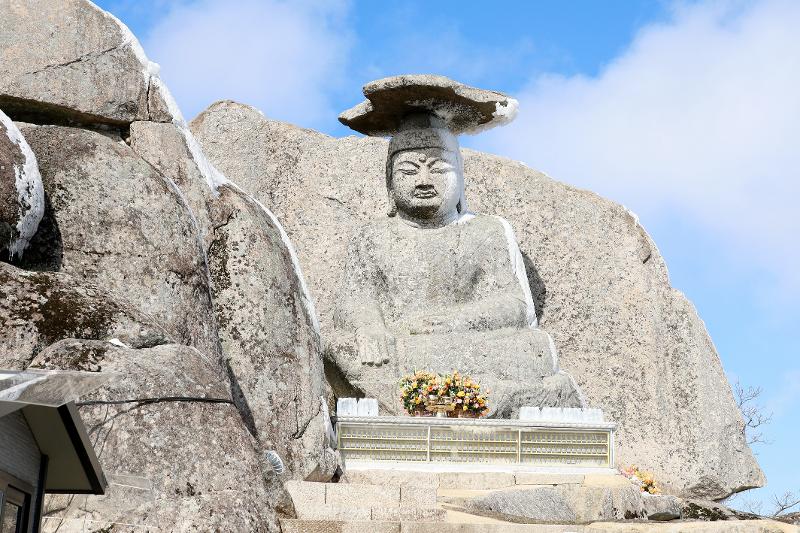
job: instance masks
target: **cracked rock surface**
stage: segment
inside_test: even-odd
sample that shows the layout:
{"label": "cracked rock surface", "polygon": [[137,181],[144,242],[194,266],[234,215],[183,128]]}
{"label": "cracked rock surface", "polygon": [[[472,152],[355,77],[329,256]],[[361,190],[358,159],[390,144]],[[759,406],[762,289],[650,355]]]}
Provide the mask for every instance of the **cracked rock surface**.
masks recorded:
{"label": "cracked rock surface", "polygon": [[88,2],[80,0],[45,0],[34,2],[18,2],[10,0],[0,0],[3,23],[0,27],[0,105],[11,115],[36,122],[36,117],[56,115],[60,120],[112,124],[122,124],[137,120],[171,120],[163,113],[164,106],[158,94],[151,94],[151,79],[158,69],[147,61],[138,42],[114,17]]}
{"label": "cracked rock surface", "polygon": [[[105,496],[50,496],[45,530],[80,531],[85,517],[91,520],[92,530],[124,524],[167,531],[178,525],[181,531],[278,531],[274,509],[284,495],[279,483],[268,490],[253,442],[232,402],[226,379],[214,360],[192,347],[171,344],[138,350],[119,347],[106,342],[66,339],[49,347],[34,359],[32,366],[38,368],[114,372],[114,379],[100,390],[81,399],[80,412],[110,486]],[[166,400],[143,403],[128,400],[181,396],[183,401]],[[213,403],[203,399],[222,400]],[[195,430],[203,427],[202,435]]]}
{"label": "cracked rock surface", "polygon": [[25,369],[36,355],[48,346],[63,339],[72,338],[103,340],[117,339],[133,347],[146,347],[173,342],[168,333],[151,317],[136,310],[122,299],[114,297],[95,285],[63,273],[39,272],[28,272],[0,261],[0,368]]}
{"label": "cracked rock surface", "polygon": [[195,346],[206,353],[218,353],[205,260],[193,217],[178,189],[120,140],[89,130],[58,126],[30,126],[22,129],[38,158],[47,200],[44,220],[21,264],[28,269],[57,270],[97,284],[123,296],[141,311],[151,315],[182,343]]}
{"label": "cracked rock surface", "polygon": [[294,477],[312,480],[327,480],[333,475],[338,462],[326,445],[321,410],[321,400],[327,401],[330,394],[325,380],[319,335],[314,328],[314,320],[303,303],[300,281],[277,228],[263,208],[247,194],[233,186],[221,186],[220,195],[211,205],[214,235],[208,251],[209,266],[213,282],[215,307],[223,353],[232,379],[241,394],[238,400],[245,411],[250,413],[253,429],[262,451],[276,450]]}

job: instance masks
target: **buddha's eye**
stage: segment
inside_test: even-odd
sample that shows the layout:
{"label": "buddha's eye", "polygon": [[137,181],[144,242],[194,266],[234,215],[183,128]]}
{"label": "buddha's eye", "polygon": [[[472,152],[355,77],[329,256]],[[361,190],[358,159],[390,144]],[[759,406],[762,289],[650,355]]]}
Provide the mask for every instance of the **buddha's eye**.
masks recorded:
{"label": "buddha's eye", "polygon": [[430,171],[432,173],[437,174],[441,174],[446,173],[454,169],[453,168],[453,167],[449,165],[435,165],[437,166],[432,167]]}
{"label": "buddha's eye", "polygon": [[405,175],[412,175],[417,174],[418,170],[416,166],[411,165],[407,164],[403,164],[403,165],[396,168],[396,171],[401,173]]}

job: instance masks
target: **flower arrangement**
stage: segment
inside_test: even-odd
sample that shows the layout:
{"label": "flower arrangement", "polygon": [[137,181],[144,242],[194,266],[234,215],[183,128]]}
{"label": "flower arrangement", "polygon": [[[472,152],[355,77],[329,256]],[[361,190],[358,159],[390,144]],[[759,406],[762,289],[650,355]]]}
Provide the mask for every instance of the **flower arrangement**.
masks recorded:
{"label": "flower arrangement", "polygon": [[404,407],[409,414],[420,414],[429,403],[449,403],[452,408],[451,416],[480,417],[488,410],[487,400],[488,392],[481,390],[481,386],[468,376],[462,376],[458,371],[442,376],[428,372],[418,371],[413,374],[405,376],[400,380],[401,398]]}
{"label": "flower arrangement", "polygon": [[399,383],[401,390],[401,399],[404,409],[410,414],[424,414],[429,395],[435,394],[439,387],[439,379],[438,375],[428,372],[422,371],[416,371],[415,373],[404,376]]}
{"label": "flower arrangement", "polygon": [[658,486],[652,473],[640,470],[637,466],[633,465],[622,470],[623,475],[639,487],[642,492],[646,492],[650,494],[660,494],[662,490]]}

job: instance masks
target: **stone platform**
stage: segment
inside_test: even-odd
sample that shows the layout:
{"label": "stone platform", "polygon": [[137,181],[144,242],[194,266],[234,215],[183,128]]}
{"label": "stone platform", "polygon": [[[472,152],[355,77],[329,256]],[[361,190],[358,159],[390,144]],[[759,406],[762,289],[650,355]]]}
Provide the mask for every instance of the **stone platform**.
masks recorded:
{"label": "stone platform", "polygon": [[581,422],[446,418],[424,417],[362,416],[343,416],[338,419],[337,428],[338,446],[349,470],[396,468],[447,471],[450,465],[458,465],[459,470],[505,472],[589,472],[612,468],[614,464],[614,423],[601,421]]}
{"label": "stone platform", "polygon": [[798,529],[794,526],[770,520],[721,520],[713,523],[682,518],[683,503],[673,496],[645,496],[622,475],[509,472],[440,472],[412,470],[348,470],[339,483],[325,483],[290,481],[286,485],[297,513],[297,519],[281,518],[282,533],[423,533],[569,533],[685,533],[787,533]]}

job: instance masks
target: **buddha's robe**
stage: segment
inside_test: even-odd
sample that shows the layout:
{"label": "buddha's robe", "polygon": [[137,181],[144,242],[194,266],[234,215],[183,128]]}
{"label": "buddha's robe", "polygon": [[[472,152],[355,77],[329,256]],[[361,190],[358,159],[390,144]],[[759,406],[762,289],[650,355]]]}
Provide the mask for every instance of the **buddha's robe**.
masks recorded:
{"label": "buddha's robe", "polygon": [[[476,379],[491,391],[490,407],[525,401],[563,406],[579,403],[569,378],[559,373],[551,338],[535,325],[535,315],[521,256],[508,223],[498,217],[472,214],[461,217],[458,222],[436,229],[422,229],[411,226],[394,216],[367,223],[351,241],[335,318],[335,327],[340,348],[334,351],[334,359],[349,381],[369,396],[378,398],[386,410],[397,412],[397,382],[401,376],[417,369],[439,372],[459,371]],[[383,330],[388,332],[397,344],[384,365],[365,364],[357,351],[355,334],[359,331]]]}

